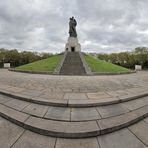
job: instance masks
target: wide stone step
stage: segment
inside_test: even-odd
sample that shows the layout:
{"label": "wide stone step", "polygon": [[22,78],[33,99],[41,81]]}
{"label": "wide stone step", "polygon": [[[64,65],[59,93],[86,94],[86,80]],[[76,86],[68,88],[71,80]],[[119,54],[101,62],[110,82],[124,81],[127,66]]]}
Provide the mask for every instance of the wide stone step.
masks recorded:
{"label": "wide stone step", "polygon": [[[63,65],[68,66],[66,65],[76,66],[81,66],[82,65],[81,61],[67,61],[69,62],[64,62]],[[76,64],[77,64],[78,65],[76,65]]]}
{"label": "wide stone step", "polygon": [[64,65],[65,63],[68,64],[81,64],[81,61],[79,60],[70,60],[72,59],[64,61]]}
{"label": "wide stone step", "polygon": [[85,76],[85,73],[80,72],[82,73],[79,72],[75,72],[75,73],[67,71],[68,72],[61,72],[60,75],[68,75],[66,76],[70,75],[73,76],[71,75],[80,76]]}
{"label": "wide stone step", "polygon": [[[68,68],[70,69],[63,69],[62,68],[61,73],[63,72],[67,73],[65,72],[76,73],[80,73],[85,74],[85,71],[81,69],[79,70],[80,69],[76,70],[78,69],[72,69]],[[73,71],[74,70],[76,71]]]}
{"label": "wide stone step", "polygon": [[66,69],[70,69],[74,71],[75,70],[85,70],[84,67],[76,66],[78,67],[74,66],[69,66],[71,65],[64,67],[63,65],[62,69],[68,70]]}
{"label": "wide stone step", "polygon": [[[63,65],[62,69],[66,69],[77,70],[82,70],[80,69],[85,70],[83,66],[75,66],[67,65]],[[65,68],[65,66],[66,66],[66,67]]]}
{"label": "wide stone step", "polygon": [[70,57],[69,56],[64,60],[67,61],[69,60],[70,61],[81,61],[80,57]]}
{"label": "wide stone step", "polygon": [[131,125],[143,119],[148,116],[148,105],[145,106],[139,109],[117,116],[104,119],[96,120],[96,121],[76,122],[66,122],[49,120],[35,117],[29,115],[15,110],[11,108],[7,107],[3,105],[0,105],[0,116],[1,116],[18,125],[24,128],[40,134],[50,136],[64,138],[83,138],[92,137],[109,133],[120,129]]}
{"label": "wide stone step", "polygon": [[[38,104],[45,105],[60,107],[72,107],[76,108],[83,107],[92,107],[103,106],[125,102],[136,99],[143,97],[148,96],[148,92],[146,91],[140,92],[142,93],[133,93],[131,94],[118,97],[102,98],[97,99],[97,96],[95,97],[96,99],[81,99],[81,98],[80,94],[79,94],[75,96],[74,95],[73,93],[69,93],[67,97],[65,99],[61,98],[60,99],[52,98],[53,94],[49,95],[49,97],[48,98],[40,97],[34,97],[28,96],[21,94],[17,94],[10,92],[6,90],[0,90],[0,94],[1,94],[17,99],[21,100]],[[71,98],[73,99],[70,99]]]}
{"label": "wide stone step", "polygon": [[65,69],[61,70],[61,75],[63,71],[63,73],[66,72],[64,73],[68,72],[71,73],[75,73],[76,75],[76,73],[80,74],[78,73],[83,74],[85,74],[85,71],[83,70],[77,70],[73,71],[74,69],[73,70],[69,69]]}
{"label": "wide stone step", "polygon": [[37,118],[42,118],[51,120],[62,121],[79,121],[77,122],[84,121],[91,121],[116,116],[127,113],[131,111],[133,111],[145,106],[146,105],[148,105],[148,97],[140,98],[138,99],[112,105],[103,106],[97,107],[79,108],[65,107],[58,107],[43,105],[28,102],[1,95],[0,96],[0,104],[14,109],[21,112],[26,113],[32,116],[39,117]]}
{"label": "wide stone step", "polygon": [[[65,62],[63,63],[63,66],[75,66],[75,67],[80,66],[80,67],[83,66],[81,62],[72,62],[70,61],[70,62]],[[74,64],[77,64],[77,65],[74,65]],[[72,65],[73,64],[73,65]]]}
{"label": "wide stone step", "polygon": [[[70,73],[76,73],[74,74],[78,73],[85,74],[85,71],[82,69],[73,69],[70,68],[66,69],[62,69],[61,71],[61,75],[63,71],[63,73],[69,72]],[[73,71],[74,70],[76,71]]]}

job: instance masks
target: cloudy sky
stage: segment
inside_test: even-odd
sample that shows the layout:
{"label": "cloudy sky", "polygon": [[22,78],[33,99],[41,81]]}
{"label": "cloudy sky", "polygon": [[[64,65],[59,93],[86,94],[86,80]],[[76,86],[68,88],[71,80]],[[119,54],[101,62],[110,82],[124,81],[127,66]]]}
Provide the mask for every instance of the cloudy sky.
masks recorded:
{"label": "cloudy sky", "polygon": [[69,17],[74,16],[78,23],[77,30],[79,41],[82,47],[82,51],[91,52],[115,52],[131,50],[138,46],[148,46],[148,0],[0,0],[0,48],[10,48],[8,49],[16,48],[20,50],[26,50],[42,52],[60,52],[64,51],[64,47],[68,37],[68,25]]}

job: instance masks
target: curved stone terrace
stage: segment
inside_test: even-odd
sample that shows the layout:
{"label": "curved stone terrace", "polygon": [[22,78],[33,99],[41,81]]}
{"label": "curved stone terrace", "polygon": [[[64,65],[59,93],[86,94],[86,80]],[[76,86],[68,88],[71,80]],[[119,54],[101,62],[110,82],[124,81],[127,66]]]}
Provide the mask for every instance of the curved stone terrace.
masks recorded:
{"label": "curved stone terrace", "polygon": [[148,115],[148,71],[142,71],[134,74],[105,76],[60,76],[50,75],[28,74],[12,72],[5,69],[0,69],[0,138],[0,145],[4,148],[27,148],[38,148],[42,147],[59,148],[120,148],[144,148],[148,147],[148,123],[147,119]]}

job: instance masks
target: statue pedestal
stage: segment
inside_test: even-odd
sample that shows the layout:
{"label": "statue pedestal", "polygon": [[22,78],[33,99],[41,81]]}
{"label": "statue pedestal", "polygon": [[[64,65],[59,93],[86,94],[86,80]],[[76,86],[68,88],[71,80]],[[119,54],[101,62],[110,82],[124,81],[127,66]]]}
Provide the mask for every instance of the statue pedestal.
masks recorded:
{"label": "statue pedestal", "polygon": [[78,38],[74,37],[70,37],[69,36],[68,41],[65,46],[65,51],[72,52],[80,52],[81,50],[81,46],[78,42]]}

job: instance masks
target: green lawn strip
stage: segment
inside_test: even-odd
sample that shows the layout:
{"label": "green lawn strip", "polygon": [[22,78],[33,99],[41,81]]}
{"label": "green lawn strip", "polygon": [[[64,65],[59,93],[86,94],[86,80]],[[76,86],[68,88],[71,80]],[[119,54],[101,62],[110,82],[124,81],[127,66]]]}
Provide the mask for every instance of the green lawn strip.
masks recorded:
{"label": "green lawn strip", "polygon": [[53,72],[57,65],[60,61],[62,57],[62,55],[56,55],[54,56],[53,56],[49,58],[41,60],[28,64],[17,67],[15,68],[18,70],[34,71],[42,72],[46,71],[45,72],[47,71],[48,72]]}
{"label": "green lawn strip", "polygon": [[120,66],[107,62],[97,59],[96,59],[93,57],[89,55],[85,55],[85,59],[88,64],[90,67],[93,73],[94,72],[105,72],[109,73],[107,72],[113,73],[128,72],[130,72],[130,70],[126,68]]}

